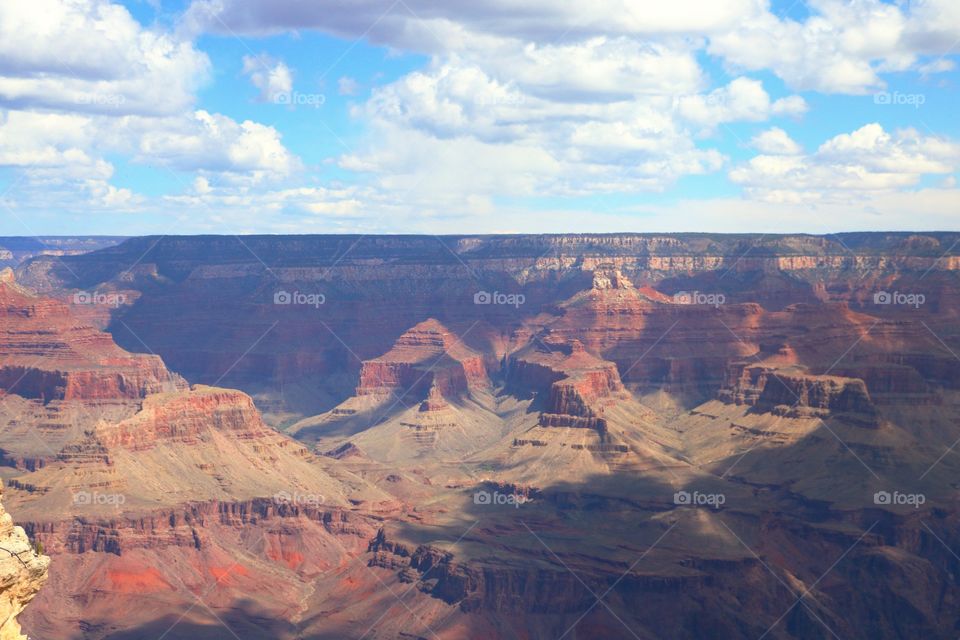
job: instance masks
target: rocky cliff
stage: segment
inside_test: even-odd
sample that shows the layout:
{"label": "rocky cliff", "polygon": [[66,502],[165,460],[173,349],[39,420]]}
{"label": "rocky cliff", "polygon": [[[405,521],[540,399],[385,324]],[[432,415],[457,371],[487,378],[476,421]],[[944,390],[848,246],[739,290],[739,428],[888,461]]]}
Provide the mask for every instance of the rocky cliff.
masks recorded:
{"label": "rocky cliff", "polygon": [[[186,576],[156,567],[198,566],[211,587],[234,578],[264,585],[262,600],[268,602],[301,572],[317,572],[324,562],[337,563],[341,553],[322,548],[335,544],[330,537],[367,531],[366,515],[390,513],[399,509],[393,497],[327,459],[318,459],[301,444],[265,425],[251,397],[241,391],[197,385],[189,388],[181,378],[167,371],[158,357],[131,354],[117,347],[110,336],[76,319],[67,305],[32,294],[9,281],[1,283],[0,349],[13,363],[24,362],[25,375],[5,390],[0,435],[4,462],[12,467],[5,502],[25,528],[54,555],[49,592],[41,595],[28,626],[33,637],[66,637],[116,625],[117,610],[126,609],[127,627],[152,618],[156,606],[185,609],[193,597],[178,590]],[[48,560],[34,557],[22,529],[11,527],[9,515],[0,516],[0,545],[19,556],[12,559],[24,572],[0,558],[4,570],[0,593],[2,634],[19,629],[14,619],[45,577]],[[274,520],[260,532],[267,549],[258,549],[259,556],[240,566],[234,559],[245,552],[241,531]],[[296,600],[308,589],[305,581],[285,592]],[[357,527],[342,525],[363,504]],[[168,604],[145,606],[157,593]],[[289,575],[277,579],[278,566]],[[281,597],[278,612],[289,604]]]}
{"label": "rocky cliff", "polygon": [[[20,269],[21,281],[69,302],[76,290],[124,288],[136,303],[109,309],[110,332],[132,351],[146,343],[198,384],[227,377],[250,393],[196,385],[110,398],[89,380],[57,396],[67,380],[40,381],[2,398],[12,417],[0,434],[10,485],[6,504],[55,557],[52,581],[26,613],[27,628],[43,637],[154,637],[212,637],[222,621],[243,638],[388,637],[458,639],[592,637],[857,638],[954,637],[960,596],[955,485],[960,466],[953,446],[960,437],[957,234],[806,236],[623,235],[478,237],[249,237],[139,239],[87,256],[65,258],[75,275],[39,257]],[[66,344],[36,352],[41,372],[102,371],[97,365],[60,366],[93,334],[23,289],[10,314],[61,317],[29,341]],[[910,306],[873,298],[879,292],[925,292],[926,304]],[[271,429],[255,407],[287,403],[272,419],[300,442]],[[198,593],[217,615],[196,607],[178,622]],[[313,292],[325,296],[324,304],[295,304]]]}
{"label": "rocky cliff", "polygon": [[28,640],[21,632],[21,628],[17,618],[38,593],[46,580],[50,561],[48,557],[39,554],[25,534],[23,528],[14,525],[11,517],[0,503],[0,640]]}
{"label": "rocky cliff", "polygon": [[607,425],[603,415],[605,406],[627,397],[615,364],[601,359],[588,352],[579,340],[568,341],[560,336],[547,333],[532,340],[529,345],[510,356],[506,368],[505,377],[507,388],[521,396],[535,394],[545,399],[539,423],[546,426],[589,428],[605,434]]}
{"label": "rocky cliff", "polygon": [[132,354],[124,351],[115,344],[111,335],[77,320],[66,305],[51,298],[37,297],[8,278],[0,282],[0,391],[47,402],[52,400],[142,398],[149,394],[181,388],[186,384],[180,377],[168,371],[159,356]]}
{"label": "rocky cliff", "polygon": [[357,391],[358,395],[399,393],[415,402],[426,400],[429,393],[452,398],[469,392],[471,388],[486,388],[489,384],[482,356],[462,343],[450,330],[434,319],[428,319],[416,325],[403,333],[388,352],[379,357],[363,362]]}
{"label": "rocky cliff", "polygon": [[[915,234],[842,234],[832,237],[686,234],[641,234],[530,236],[371,237],[345,236],[247,237],[139,238],[87,255],[29,261],[17,271],[24,284],[69,298],[73,293],[106,285],[128,289],[137,304],[109,310],[116,319],[109,328],[123,347],[142,350],[141,340],[192,381],[212,383],[230,368],[228,383],[255,392],[268,380],[287,384],[342,372],[355,376],[362,360],[374,359],[391,348],[397,336],[429,316],[458,329],[480,320],[506,335],[529,317],[591,287],[615,292],[580,313],[567,309],[572,321],[606,320],[605,332],[583,325],[585,346],[626,368],[674,324],[698,358],[650,354],[624,379],[709,396],[721,385],[725,356],[739,349],[717,317],[736,332],[750,325],[760,309],[781,310],[794,303],[846,302],[856,309],[872,309],[891,316],[905,312],[896,306],[874,307],[873,293],[908,289],[918,277],[929,300],[956,314],[960,305],[953,283],[960,259],[951,249],[958,235],[938,232],[918,238]],[[683,293],[724,294],[726,303],[707,315],[708,306],[679,305],[650,314],[651,305]],[[325,294],[324,305],[274,305],[274,295],[282,291]],[[516,304],[475,304],[474,296],[480,292],[523,295]],[[694,369],[710,379],[691,380]],[[244,322],[223,322],[224,318],[243,318]],[[262,335],[250,353],[239,358]]]}
{"label": "rocky cliff", "polygon": [[759,411],[772,412],[793,417],[807,415],[822,417],[837,414],[855,414],[874,425],[878,416],[878,411],[871,398],[864,380],[838,376],[811,375],[789,370],[779,370],[771,367],[740,362],[731,364],[728,373],[728,385],[719,392],[719,397],[725,401],[753,406]]}

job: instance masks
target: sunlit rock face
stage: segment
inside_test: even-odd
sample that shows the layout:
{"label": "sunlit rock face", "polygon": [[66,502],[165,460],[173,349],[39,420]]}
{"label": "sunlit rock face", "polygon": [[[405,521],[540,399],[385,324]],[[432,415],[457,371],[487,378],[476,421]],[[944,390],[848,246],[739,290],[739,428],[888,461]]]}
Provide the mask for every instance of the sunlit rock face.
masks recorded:
{"label": "sunlit rock face", "polygon": [[0,640],[27,640],[27,636],[22,634],[18,616],[34,598],[47,580],[50,558],[38,554],[22,528],[14,524],[12,518],[0,503]]}

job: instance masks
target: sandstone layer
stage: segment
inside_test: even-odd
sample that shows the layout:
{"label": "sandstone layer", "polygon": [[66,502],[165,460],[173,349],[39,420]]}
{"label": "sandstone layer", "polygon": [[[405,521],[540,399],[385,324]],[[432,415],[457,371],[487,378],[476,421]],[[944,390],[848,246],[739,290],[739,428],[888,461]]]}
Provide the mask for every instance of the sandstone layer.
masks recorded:
{"label": "sandstone layer", "polygon": [[11,517],[0,503],[0,640],[27,640],[27,636],[22,635],[18,617],[39,592],[46,580],[50,561],[49,557],[39,554],[21,527],[14,525]]}

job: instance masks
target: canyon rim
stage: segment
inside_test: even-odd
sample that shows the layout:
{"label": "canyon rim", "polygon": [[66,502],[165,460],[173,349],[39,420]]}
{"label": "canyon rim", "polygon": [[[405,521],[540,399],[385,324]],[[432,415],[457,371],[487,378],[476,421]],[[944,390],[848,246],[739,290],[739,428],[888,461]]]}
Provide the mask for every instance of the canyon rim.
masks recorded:
{"label": "canyon rim", "polygon": [[79,255],[30,257],[1,277],[4,501],[22,529],[23,571],[8,583],[13,616],[47,582],[19,619],[32,637],[115,638],[590,637],[870,638],[949,637],[957,623],[955,597],[957,389],[960,367],[955,340],[960,300],[958,234],[865,233],[838,236],[658,234],[498,236],[291,236],[135,238]]}

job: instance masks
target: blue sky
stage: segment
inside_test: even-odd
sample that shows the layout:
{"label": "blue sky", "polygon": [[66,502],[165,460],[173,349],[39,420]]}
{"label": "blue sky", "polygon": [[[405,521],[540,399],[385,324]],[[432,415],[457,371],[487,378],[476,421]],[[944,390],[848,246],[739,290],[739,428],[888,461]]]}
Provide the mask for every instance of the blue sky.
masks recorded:
{"label": "blue sky", "polygon": [[400,0],[345,3],[328,0],[194,0],[188,1],[12,0],[0,9],[0,235],[195,233],[419,233],[623,231],[810,231],[958,228],[960,144],[957,104],[960,10],[950,0],[768,2],[753,0],[650,2],[642,0],[447,2]]}

